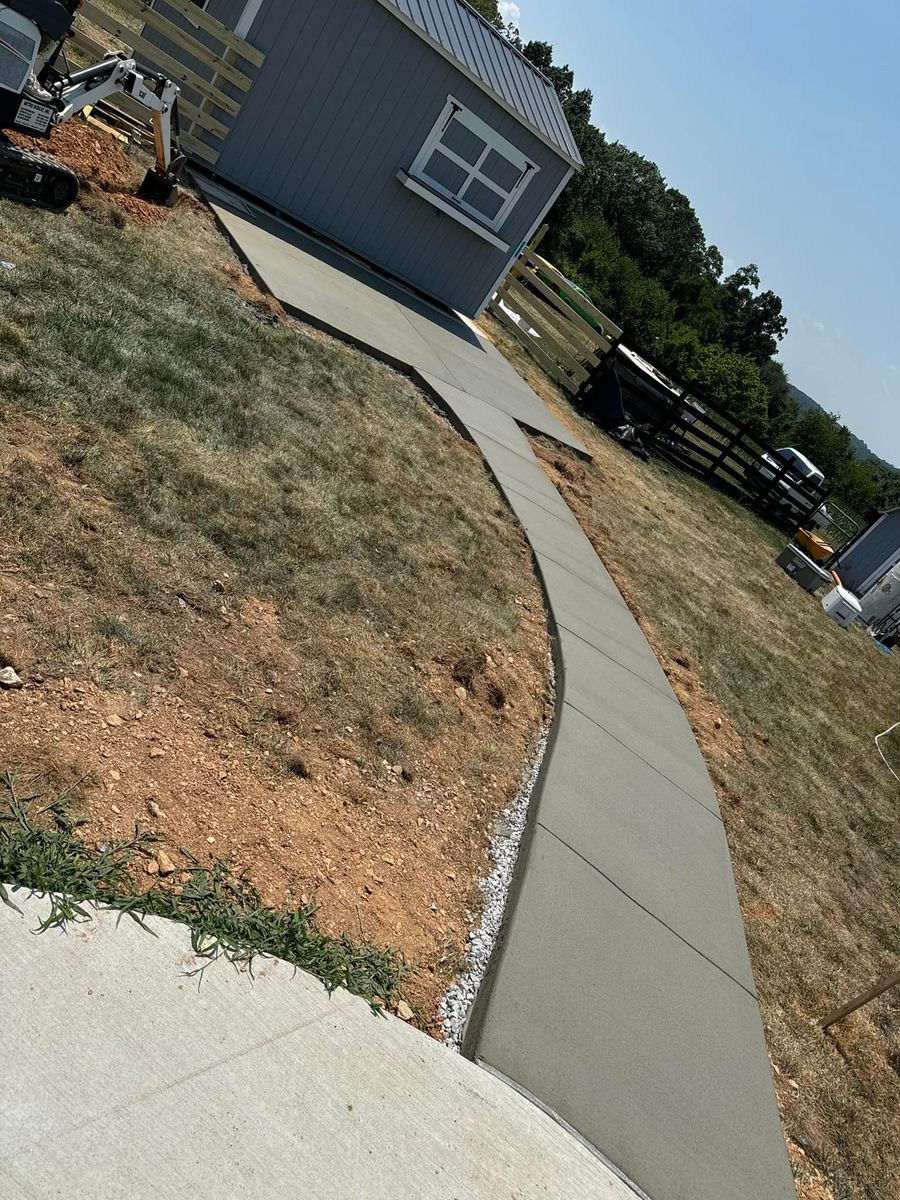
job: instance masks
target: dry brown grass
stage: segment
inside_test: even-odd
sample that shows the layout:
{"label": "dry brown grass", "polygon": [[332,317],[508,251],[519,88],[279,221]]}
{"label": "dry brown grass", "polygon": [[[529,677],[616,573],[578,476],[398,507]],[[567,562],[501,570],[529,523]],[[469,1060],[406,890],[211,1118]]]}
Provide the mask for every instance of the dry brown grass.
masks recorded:
{"label": "dry brown grass", "polygon": [[[138,224],[114,195],[93,188],[63,217],[0,203],[0,245],[14,269],[0,272],[0,653],[19,665],[28,685],[24,693],[0,693],[0,766],[71,762],[97,782],[79,798],[91,840],[127,836],[152,800],[163,813],[159,830],[172,848],[225,857],[247,872],[270,903],[291,905],[316,892],[324,926],[398,944],[419,968],[410,990],[429,1021],[450,972],[447,943],[461,954],[472,919],[472,879],[484,870],[488,827],[517,784],[544,713],[546,676],[545,618],[524,540],[475,452],[437,417],[406,378],[287,318],[255,289],[202,206],[189,198],[154,226]],[[453,670],[464,658],[480,666],[461,699]],[[101,132],[74,125],[92,148],[107,141]]]}
{"label": "dry brown grass", "polygon": [[[801,591],[772,561],[784,537],[726,498],[659,462],[641,463],[577,414],[542,372],[490,318],[484,328],[538,392],[574,427],[595,456],[587,466],[546,443],[538,450],[667,666],[695,729],[718,790],[731,850],[781,1107],[801,1196],[819,1197],[816,1167],[828,1173],[834,1196],[872,1200],[900,1197],[900,994],[895,990],[824,1035],[809,1023],[898,964],[900,904],[900,786],[880,762],[872,737],[900,718],[900,664],[885,655],[860,631],[842,632],[823,616],[818,599]],[[706,720],[710,705],[722,712],[718,722]],[[900,761],[900,742],[885,748]],[[677,684],[686,669],[696,680]]]}

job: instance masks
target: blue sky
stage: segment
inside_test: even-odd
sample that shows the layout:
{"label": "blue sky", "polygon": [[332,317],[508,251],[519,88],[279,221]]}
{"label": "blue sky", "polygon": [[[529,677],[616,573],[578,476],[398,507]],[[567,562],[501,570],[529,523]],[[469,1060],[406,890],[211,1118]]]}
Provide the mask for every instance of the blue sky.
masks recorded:
{"label": "blue sky", "polygon": [[684,0],[517,0],[521,36],[552,42],[557,62],[567,62],[575,70],[576,84],[594,91],[593,120],[609,135],[657,162],[669,183],[688,194],[711,242],[719,245],[729,270],[750,261],[758,263],[763,284],[781,295],[790,327],[779,354],[793,382],[840,417],[880,455],[900,465],[900,68],[900,4],[895,0],[866,0],[854,6],[830,0]]}

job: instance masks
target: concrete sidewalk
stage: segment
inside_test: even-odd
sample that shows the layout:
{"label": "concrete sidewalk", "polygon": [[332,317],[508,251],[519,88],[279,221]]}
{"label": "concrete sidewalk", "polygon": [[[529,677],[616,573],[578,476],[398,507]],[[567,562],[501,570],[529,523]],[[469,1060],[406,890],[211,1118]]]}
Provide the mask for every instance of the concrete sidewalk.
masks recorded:
{"label": "concrete sidewalk", "polygon": [[532,805],[531,835],[523,848],[507,927],[469,1020],[463,1051],[507,1077],[568,1123],[655,1200],[790,1200],[794,1195],[725,836],[712,784],[683,711],[634,619],[572,513],[540,467],[520,426],[539,431],[583,451],[578,439],[544,406],[490,344],[463,322],[269,215],[219,191],[209,196],[221,221],[257,276],[289,310],[409,372],[478,446],[531,542],[555,627],[558,701],[554,731]]}
{"label": "concrete sidewalk", "polygon": [[148,917],[154,937],[125,916],[102,910],[89,923],[32,935],[48,908],[46,899],[13,893],[24,917],[0,903],[0,1054],[3,1100],[0,1110],[0,1200],[228,1200],[232,1197],[321,1200],[634,1200],[634,1194],[588,1149],[505,1083],[394,1017],[375,1017],[365,1002],[340,990],[329,997],[319,982],[276,959],[255,959],[253,979],[222,959],[208,967],[201,981],[186,974],[197,966],[186,927]]}

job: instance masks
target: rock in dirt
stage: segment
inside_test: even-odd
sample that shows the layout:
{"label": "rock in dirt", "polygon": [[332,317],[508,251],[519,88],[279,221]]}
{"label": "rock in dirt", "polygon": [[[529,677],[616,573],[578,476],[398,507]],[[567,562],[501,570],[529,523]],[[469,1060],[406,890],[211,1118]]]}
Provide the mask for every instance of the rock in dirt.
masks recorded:
{"label": "rock in dirt", "polygon": [[159,758],[164,757],[166,752],[162,748],[158,747],[152,747],[149,751],[149,758]]}
{"label": "rock in dirt", "polygon": [[5,666],[0,672],[0,685],[7,688],[23,688],[23,681],[12,666]]}
{"label": "rock in dirt", "polygon": [[156,819],[161,819],[165,817],[165,814],[154,800],[148,800],[146,806],[150,816]]}
{"label": "rock in dirt", "polygon": [[149,859],[145,864],[144,869],[146,874],[153,876],[158,874],[159,870],[159,865],[155,859]]}
{"label": "rock in dirt", "polygon": [[401,1000],[398,1004],[396,1012],[398,1017],[402,1020],[407,1022],[412,1020],[414,1015],[413,1011],[406,1001]]}
{"label": "rock in dirt", "polygon": [[465,701],[468,697],[468,693],[466,688],[462,686],[457,686],[454,690],[457,698],[461,701]]}
{"label": "rock in dirt", "polygon": [[106,722],[108,726],[115,727],[121,726],[123,723],[122,717],[117,714],[111,714],[106,717]]}
{"label": "rock in dirt", "polygon": [[157,853],[156,858],[159,874],[164,876],[173,874],[176,870],[176,866],[166,852],[161,850]]}

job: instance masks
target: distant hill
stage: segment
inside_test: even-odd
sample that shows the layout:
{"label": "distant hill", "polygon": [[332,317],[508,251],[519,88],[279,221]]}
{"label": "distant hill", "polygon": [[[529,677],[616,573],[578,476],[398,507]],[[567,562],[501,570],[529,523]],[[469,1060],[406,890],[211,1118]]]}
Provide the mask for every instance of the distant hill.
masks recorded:
{"label": "distant hill", "polygon": [[[850,437],[851,447],[856,457],[863,461],[874,461],[891,470],[897,470],[898,468],[875,454],[866,443],[851,432]],[[809,410],[827,411],[817,401],[794,385],[789,382],[788,386],[791,394],[801,412]]]}

